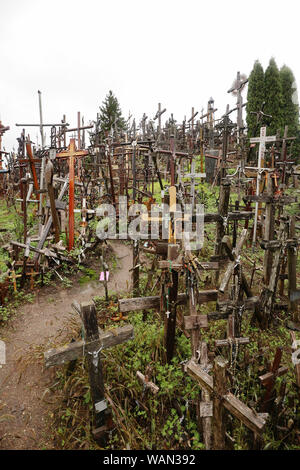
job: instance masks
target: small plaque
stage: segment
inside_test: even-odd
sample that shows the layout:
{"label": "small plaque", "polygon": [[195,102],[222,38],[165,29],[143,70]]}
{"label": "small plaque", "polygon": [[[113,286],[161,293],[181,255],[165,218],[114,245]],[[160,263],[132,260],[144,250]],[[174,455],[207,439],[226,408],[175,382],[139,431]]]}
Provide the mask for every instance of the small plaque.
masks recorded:
{"label": "small plaque", "polygon": [[95,406],[95,411],[98,413],[104,411],[106,408],[107,410],[107,402],[104,398],[104,400],[100,400],[102,401],[96,403]]}
{"label": "small plaque", "polygon": [[213,404],[210,400],[210,402],[201,402],[200,405],[200,416],[203,417],[212,417],[213,415]]}
{"label": "small plaque", "polygon": [[56,149],[52,148],[50,149],[49,150],[49,157],[51,161],[55,160],[56,156]]}

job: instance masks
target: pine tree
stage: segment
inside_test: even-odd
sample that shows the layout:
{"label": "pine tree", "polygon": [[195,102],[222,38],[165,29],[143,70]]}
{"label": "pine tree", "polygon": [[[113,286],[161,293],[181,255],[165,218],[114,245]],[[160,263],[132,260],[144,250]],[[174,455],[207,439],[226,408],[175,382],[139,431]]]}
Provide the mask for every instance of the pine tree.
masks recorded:
{"label": "pine tree", "polygon": [[280,76],[278,68],[274,58],[271,58],[269,65],[265,72],[264,87],[264,91],[265,105],[264,112],[272,116],[272,120],[271,120],[267,130],[268,135],[275,135],[278,129],[283,129],[283,103],[282,88]]}
{"label": "pine tree", "polygon": [[99,119],[100,125],[100,130],[102,137],[105,137],[113,128],[113,130],[117,129],[118,131],[125,130],[126,127],[124,118],[122,116],[122,112],[118,101],[111,90],[110,90],[102,104],[100,108],[100,115]]}
{"label": "pine tree", "polygon": [[298,107],[297,90],[293,73],[290,68],[284,65],[280,70],[280,76],[282,88],[283,106],[283,125],[289,125],[289,134],[294,136],[297,131],[299,123],[298,111]]}
{"label": "pine tree", "polygon": [[261,110],[264,99],[264,71],[262,66],[258,60],[257,60],[254,65],[249,77],[247,97],[247,105],[246,107],[247,115],[246,119],[248,128],[248,133],[249,137],[254,136],[256,125],[256,115],[250,112],[257,112]]}
{"label": "pine tree", "polygon": [[280,69],[280,76],[282,88],[283,104],[283,124],[288,126],[288,136],[296,136],[297,140],[293,142],[292,153],[292,157],[298,157],[300,153],[300,147],[299,124],[299,109],[297,93],[297,89],[293,73],[290,68],[285,65]]}

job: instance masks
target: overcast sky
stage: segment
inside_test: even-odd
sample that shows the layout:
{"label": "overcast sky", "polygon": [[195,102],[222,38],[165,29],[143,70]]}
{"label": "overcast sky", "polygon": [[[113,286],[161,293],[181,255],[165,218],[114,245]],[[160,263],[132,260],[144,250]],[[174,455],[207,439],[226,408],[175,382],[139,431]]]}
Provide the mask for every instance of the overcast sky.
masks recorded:
{"label": "overcast sky", "polygon": [[[4,135],[3,143],[7,150],[11,150],[21,129],[16,127],[14,123],[39,122],[38,90],[42,91],[44,123],[60,122],[64,113],[71,125],[76,127],[77,111],[81,111],[87,122],[95,118],[100,105],[110,88],[119,100],[123,113],[127,118],[129,110],[138,120],[144,112],[150,117],[154,116],[159,101],[179,121],[185,116],[190,117],[192,105],[197,110],[206,109],[208,99],[212,96],[219,111],[217,115],[223,114],[227,103],[233,106],[236,99],[227,93],[238,71],[249,74],[256,59],[260,60],[265,69],[268,64],[270,57],[274,56],[279,67],[286,63],[293,71],[299,88],[300,69],[299,52],[299,8],[295,0],[226,1],[178,0],[1,0],[0,17],[0,119],[12,129]],[[36,142],[38,130],[27,128],[31,133],[32,140]]]}

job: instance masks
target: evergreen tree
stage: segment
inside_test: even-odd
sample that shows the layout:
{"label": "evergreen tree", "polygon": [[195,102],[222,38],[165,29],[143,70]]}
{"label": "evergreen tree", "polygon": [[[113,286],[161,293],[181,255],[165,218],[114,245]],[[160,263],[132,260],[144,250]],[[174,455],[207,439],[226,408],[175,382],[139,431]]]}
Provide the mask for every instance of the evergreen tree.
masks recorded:
{"label": "evergreen tree", "polygon": [[247,115],[246,119],[248,128],[248,133],[249,137],[254,136],[256,125],[256,120],[257,118],[255,114],[251,114],[251,112],[257,112],[261,110],[264,99],[264,71],[262,66],[258,60],[257,60],[254,65],[249,77],[247,97],[247,105],[246,107]]}
{"label": "evergreen tree", "polygon": [[285,65],[280,69],[280,76],[282,88],[283,104],[283,126],[288,125],[288,136],[296,136],[297,140],[293,142],[292,152],[292,156],[298,157],[300,153],[300,146],[299,123],[299,109],[297,93],[297,88],[295,83],[295,79],[293,73],[290,68]]}
{"label": "evergreen tree", "polygon": [[283,108],[283,125],[289,125],[289,135],[295,135],[298,129],[299,122],[298,111],[298,107],[297,90],[293,73],[290,68],[284,65],[280,70],[280,76],[282,88]]}
{"label": "evergreen tree", "polygon": [[124,118],[123,118],[121,109],[118,101],[111,90],[110,90],[105,99],[100,107],[100,115],[99,119],[101,136],[104,137],[113,129],[113,130],[117,129],[118,131],[125,130],[126,127]]}
{"label": "evergreen tree", "polygon": [[282,88],[280,76],[279,71],[274,58],[271,58],[269,65],[265,72],[264,87],[264,93],[265,105],[264,112],[272,116],[272,120],[271,120],[267,130],[268,135],[275,135],[278,129],[282,129],[283,125],[283,103]]}

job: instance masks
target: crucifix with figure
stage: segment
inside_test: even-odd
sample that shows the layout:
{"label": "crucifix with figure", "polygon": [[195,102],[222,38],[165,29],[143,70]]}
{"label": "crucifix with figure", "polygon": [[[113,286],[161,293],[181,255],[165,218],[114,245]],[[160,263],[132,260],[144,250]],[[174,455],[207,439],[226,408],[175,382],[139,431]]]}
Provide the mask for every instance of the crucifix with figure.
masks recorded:
{"label": "crucifix with figure", "polygon": [[71,251],[74,246],[74,193],[75,171],[75,160],[81,157],[84,157],[88,155],[88,151],[84,150],[77,150],[76,147],[74,138],[72,138],[69,145],[67,150],[56,154],[56,158],[67,158],[69,165],[69,237],[68,250]]}

